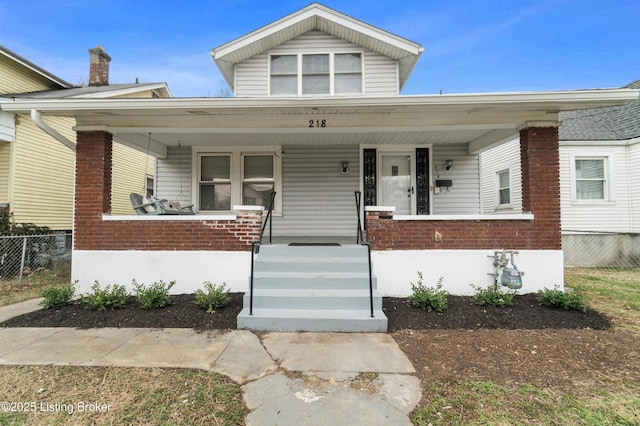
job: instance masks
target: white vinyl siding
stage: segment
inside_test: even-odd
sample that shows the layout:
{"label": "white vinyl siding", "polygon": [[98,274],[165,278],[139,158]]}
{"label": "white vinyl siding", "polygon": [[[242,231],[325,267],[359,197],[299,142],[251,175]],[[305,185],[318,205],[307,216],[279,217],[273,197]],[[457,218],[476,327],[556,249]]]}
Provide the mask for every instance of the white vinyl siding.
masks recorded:
{"label": "white vinyl siding", "polygon": [[[609,146],[605,147],[589,146],[560,146],[561,209],[562,213],[562,232],[582,231],[627,232],[631,230],[630,214],[631,210],[629,201],[630,185],[630,177],[627,162],[627,146]],[[606,160],[607,184],[608,186],[606,200],[584,200],[576,199],[575,192],[575,160],[585,158],[601,158]]]}
{"label": "white vinyl siding", "polygon": [[167,148],[167,157],[157,159],[156,190],[156,195],[158,198],[178,201],[184,206],[193,204],[192,189],[192,152],[191,147],[179,147],[175,146]]}
{"label": "white vinyl siding", "polygon": [[364,90],[363,94],[367,96],[377,96],[398,95],[399,87],[398,79],[397,62],[390,58],[319,31],[311,31],[295,39],[289,41],[269,51],[251,58],[237,65],[236,70],[234,93],[238,97],[262,97],[269,96],[269,57],[274,54],[281,55],[341,53],[363,53],[363,68]]}
{"label": "white vinyl siding", "polygon": [[[486,151],[480,154],[481,168],[481,188],[482,210],[482,214],[493,214],[522,213],[522,208],[521,163],[520,154],[520,145],[519,138]],[[505,170],[510,170],[510,190],[511,202],[507,205],[500,205],[498,193],[499,189],[497,177],[497,173]]]}
{"label": "white vinyl siding", "polygon": [[[273,226],[274,235],[281,236],[355,236],[356,221],[354,193],[359,187],[359,146],[344,147],[332,146],[285,146],[282,167],[283,178],[282,187],[282,217],[274,217]],[[349,162],[349,174],[343,174],[341,169],[343,160]]]}
{"label": "white vinyl siding", "polygon": [[[479,159],[477,155],[468,155],[468,144],[456,144],[454,145],[435,145],[432,151],[433,155],[433,167],[432,174],[434,184],[437,179],[452,180],[452,186],[449,192],[445,191],[433,195],[433,214],[437,215],[456,214],[480,214],[480,200]],[[444,171],[444,164],[446,160],[453,160],[453,165],[450,171]]]}

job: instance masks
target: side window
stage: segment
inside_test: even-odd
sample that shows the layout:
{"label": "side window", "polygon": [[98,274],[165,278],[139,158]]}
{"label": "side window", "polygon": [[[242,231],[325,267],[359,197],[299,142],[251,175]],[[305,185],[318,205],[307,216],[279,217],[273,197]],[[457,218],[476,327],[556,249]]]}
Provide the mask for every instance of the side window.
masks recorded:
{"label": "side window", "polygon": [[210,211],[226,211],[231,210],[231,157],[228,155],[200,155],[199,192],[199,210]]}
{"label": "side window", "polygon": [[150,175],[147,175],[145,179],[145,195],[148,196],[153,196],[154,194],[154,177]]}
{"label": "side window", "polygon": [[511,204],[511,182],[510,171],[511,170],[508,169],[497,172],[497,193],[498,207],[506,206]]}
{"label": "side window", "polygon": [[604,158],[581,158],[577,157],[575,160],[575,199],[580,200],[605,200],[607,196],[606,163]]}

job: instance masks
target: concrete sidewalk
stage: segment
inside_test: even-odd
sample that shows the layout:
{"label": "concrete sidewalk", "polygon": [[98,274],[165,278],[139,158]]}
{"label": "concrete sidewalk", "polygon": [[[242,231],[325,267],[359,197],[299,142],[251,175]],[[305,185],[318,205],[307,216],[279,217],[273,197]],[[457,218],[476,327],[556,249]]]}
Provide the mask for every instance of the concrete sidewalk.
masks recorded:
{"label": "concrete sidewalk", "polygon": [[[47,328],[0,328],[0,365],[57,365],[196,368],[226,375],[241,385],[244,401],[250,412],[246,419],[247,425],[322,425],[339,424],[364,425],[411,424],[407,415],[421,399],[421,385],[410,362],[389,335],[378,333],[268,333],[260,336],[245,330],[222,331],[212,330],[203,332],[187,329],[100,328],[95,329]],[[14,305],[0,308],[0,321],[24,312]],[[37,305],[30,301],[20,306],[23,311],[33,310]]]}

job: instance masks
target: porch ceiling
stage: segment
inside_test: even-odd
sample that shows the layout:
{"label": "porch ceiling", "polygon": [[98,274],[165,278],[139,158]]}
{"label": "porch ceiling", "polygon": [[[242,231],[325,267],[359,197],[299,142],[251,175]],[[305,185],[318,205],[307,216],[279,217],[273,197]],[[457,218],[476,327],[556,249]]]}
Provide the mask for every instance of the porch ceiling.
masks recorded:
{"label": "porch ceiling", "polygon": [[560,111],[618,105],[637,99],[640,91],[629,89],[603,89],[597,90],[554,92],[405,96],[376,98],[297,98],[293,99],[233,98],[109,99],[16,100],[0,103],[0,108],[8,112],[26,113],[36,109],[44,115],[75,117],[78,130],[104,130],[112,133],[117,141],[146,152],[151,133],[150,152],[158,156],[166,155],[166,146],[187,145],[313,145],[449,143],[468,143],[471,151],[476,152],[517,136],[519,126],[527,122],[556,122]]}

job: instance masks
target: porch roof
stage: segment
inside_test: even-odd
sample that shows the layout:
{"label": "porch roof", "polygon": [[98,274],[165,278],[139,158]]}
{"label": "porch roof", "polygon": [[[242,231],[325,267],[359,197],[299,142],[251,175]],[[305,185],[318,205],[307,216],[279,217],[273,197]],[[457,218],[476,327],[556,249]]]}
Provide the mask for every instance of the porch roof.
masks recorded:
{"label": "porch roof", "polygon": [[40,112],[44,115],[75,117],[78,131],[102,130],[112,133],[116,141],[143,151],[161,157],[166,156],[166,146],[239,145],[315,145],[445,143],[468,143],[470,152],[478,152],[517,137],[520,127],[527,123],[536,122],[540,125],[555,125],[560,111],[620,105],[639,98],[640,89],[611,89],[543,92],[458,94],[385,97],[303,98],[191,98],[143,99],[0,99],[0,109],[13,113]]}

